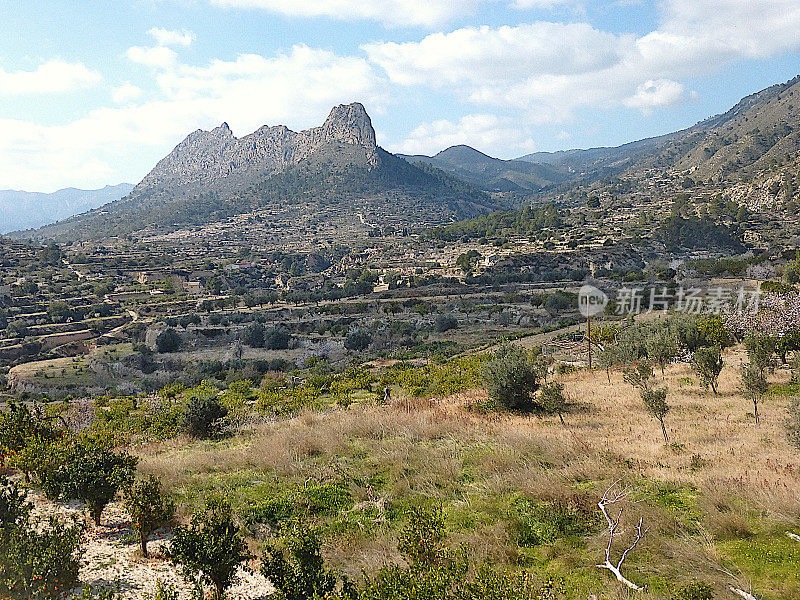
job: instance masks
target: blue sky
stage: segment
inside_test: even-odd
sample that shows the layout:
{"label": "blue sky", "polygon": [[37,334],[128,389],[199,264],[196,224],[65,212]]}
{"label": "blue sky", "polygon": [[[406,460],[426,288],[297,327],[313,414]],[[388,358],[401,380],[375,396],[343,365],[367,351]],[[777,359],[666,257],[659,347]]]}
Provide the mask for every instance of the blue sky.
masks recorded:
{"label": "blue sky", "polygon": [[227,121],[239,137],[264,124],[286,124],[298,130],[320,124],[334,104],[361,101],[371,113],[380,144],[394,152],[434,153],[452,144],[466,143],[495,156],[509,159],[532,151],[619,144],[679,129],[729,108],[743,96],[800,74],[800,3],[796,0],[305,0],[142,0],[122,1],[0,0],[0,189],[53,190],[69,186],[86,188],[138,180],[189,132]]}

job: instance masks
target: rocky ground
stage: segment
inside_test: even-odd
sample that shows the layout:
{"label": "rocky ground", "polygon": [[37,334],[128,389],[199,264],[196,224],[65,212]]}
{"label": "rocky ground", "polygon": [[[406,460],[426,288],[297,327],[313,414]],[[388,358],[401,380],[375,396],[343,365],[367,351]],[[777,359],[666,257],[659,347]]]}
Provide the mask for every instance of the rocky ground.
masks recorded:
{"label": "rocky ground", "polygon": [[[142,558],[137,539],[128,514],[120,503],[114,502],[107,506],[103,513],[101,527],[96,527],[88,520],[83,505],[78,502],[63,503],[48,501],[39,491],[31,491],[29,497],[34,506],[33,515],[37,520],[46,520],[51,514],[65,520],[77,519],[88,524],[81,549],[82,553],[80,576],[81,583],[97,587],[119,587],[122,597],[126,600],[152,598],[160,582],[167,586],[173,586],[181,600],[191,598],[192,585],[183,578],[179,569],[163,558],[163,550],[171,538],[170,531],[160,531],[153,535],[148,545],[150,559]],[[268,596],[275,590],[263,576],[240,569],[234,584],[227,593],[229,600],[257,600]]]}

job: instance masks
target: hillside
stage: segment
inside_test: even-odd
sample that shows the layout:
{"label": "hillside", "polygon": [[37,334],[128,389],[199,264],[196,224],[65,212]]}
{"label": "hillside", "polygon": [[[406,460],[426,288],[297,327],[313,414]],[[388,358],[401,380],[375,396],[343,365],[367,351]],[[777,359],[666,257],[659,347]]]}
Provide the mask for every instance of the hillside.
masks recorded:
{"label": "hillside", "polygon": [[434,156],[414,155],[401,155],[412,164],[424,163],[446,171],[488,192],[498,192],[537,193],[543,190],[571,179],[571,173],[547,164],[537,164],[521,160],[503,160],[491,157],[469,146],[459,145],[445,149]]}
{"label": "hillside", "polygon": [[0,212],[4,216],[0,222],[0,235],[17,230],[37,228],[101,206],[126,196],[135,186],[125,183],[96,190],[87,190],[68,188],[51,193],[30,192],[13,190],[0,190]]}
{"label": "hillside", "polygon": [[111,237],[146,230],[151,233],[170,231],[186,226],[210,223],[240,214],[293,204],[302,205],[312,200],[331,206],[335,212],[353,214],[366,211],[366,218],[379,223],[385,216],[409,226],[429,225],[491,212],[496,207],[486,194],[443,172],[426,166],[412,166],[378,147],[371,121],[363,106],[357,103],[335,107],[322,127],[296,132],[282,126],[261,128],[247,136],[236,138],[225,123],[210,131],[197,131],[191,134],[167,156],[123,199],[98,209],[37,231],[35,237],[63,240]]}
{"label": "hillside", "polygon": [[570,171],[589,179],[609,174],[641,175],[652,169],[691,174],[695,179],[712,180],[739,180],[767,167],[774,160],[779,160],[800,150],[800,76],[785,83],[774,85],[744,98],[727,112],[709,118],[685,130],[662,136],[638,141],[612,148],[599,148],[548,153],[541,152],[523,156],[519,160],[543,164]]}

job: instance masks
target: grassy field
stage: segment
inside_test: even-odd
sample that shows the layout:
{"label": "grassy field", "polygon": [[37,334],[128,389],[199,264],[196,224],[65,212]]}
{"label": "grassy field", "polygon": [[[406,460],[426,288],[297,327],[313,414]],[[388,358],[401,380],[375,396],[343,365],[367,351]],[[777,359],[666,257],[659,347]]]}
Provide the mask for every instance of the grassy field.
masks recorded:
{"label": "grassy field", "polygon": [[[800,454],[786,443],[783,426],[790,373],[780,370],[770,379],[778,392],[766,397],[756,425],[751,406],[737,390],[742,350],[727,352],[718,395],[700,389],[688,365],[670,365],[665,376],[671,409],[665,420],[671,443],[664,444],[659,424],[648,416],[636,391],[622,381],[620,373],[580,372],[561,378],[574,404],[562,427],[557,417],[481,414],[473,409],[487,398],[481,389],[441,398],[412,398],[397,392],[390,407],[354,403],[351,407],[312,412],[255,426],[221,441],[192,441],[182,438],[138,448],[143,472],[157,474],[178,497],[187,516],[212,492],[224,491],[249,529],[254,549],[293,517],[302,516],[325,526],[325,556],[331,564],[357,577],[397,558],[396,537],[408,507],[418,504],[442,506],[452,544],[462,544],[479,559],[531,571],[558,584],[569,598],[672,598],[675,587],[696,578],[713,584],[718,598],[732,597],[729,585],[750,591],[767,600],[800,598],[800,544],[786,536],[787,531],[800,532]],[[598,568],[608,538],[596,505],[605,490],[616,481],[631,492],[623,507],[623,535],[614,543],[614,556],[623,550],[640,516],[650,531],[623,565],[623,574],[648,591],[635,593],[620,586],[608,572]]]}

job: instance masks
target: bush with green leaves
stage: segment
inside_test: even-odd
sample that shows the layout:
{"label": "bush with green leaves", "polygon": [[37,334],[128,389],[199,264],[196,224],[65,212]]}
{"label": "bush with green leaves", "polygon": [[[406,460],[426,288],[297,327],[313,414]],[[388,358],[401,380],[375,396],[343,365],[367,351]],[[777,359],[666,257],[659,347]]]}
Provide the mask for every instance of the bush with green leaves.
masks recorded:
{"label": "bush with green leaves", "polygon": [[241,531],[234,521],[231,506],[226,500],[218,498],[209,498],[206,502],[205,510],[194,516],[189,526],[178,526],[175,530],[173,539],[168,550],[168,560],[181,567],[186,577],[210,584],[213,588],[214,600],[223,600],[225,588],[230,585],[237,570],[242,563],[251,558],[247,552],[247,547]]}
{"label": "bush with green leaves", "polygon": [[346,579],[334,572],[326,569],[321,554],[321,542],[316,531],[303,523],[295,522],[284,537],[285,548],[280,548],[274,544],[267,544],[263,555],[261,572],[277,589],[275,596],[277,600],[325,600],[329,598],[339,597],[337,593],[337,585],[341,578],[341,596],[347,598],[355,598],[355,587]]}
{"label": "bush with green leaves", "polygon": [[356,329],[348,334],[345,340],[344,345],[346,349],[359,352],[366,350],[373,341],[372,335],[369,332],[362,329]]}
{"label": "bush with green leaves", "polygon": [[147,542],[151,534],[159,528],[165,526],[175,517],[175,502],[162,492],[160,482],[151,474],[147,479],[135,483],[125,490],[125,505],[130,515],[133,526],[138,533],[143,558],[148,558]]}
{"label": "bush with green leaves", "polygon": [[569,402],[564,392],[564,384],[557,382],[548,383],[542,384],[537,402],[540,409],[547,414],[557,414],[563,426],[564,423],[563,414],[568,408]]}
{"label": "bush with green leaves", "polygon": [[515,411],[528,411],[535,407],[531,395],[538,390],[539,383],[535,366],[528,353],[521,347],[504,342],[495,353],[490,361],[483,365],[482,375],[491,399],[504,408]]}
{"label": "bush with green leaves", "polygon": [[30,516],[32,506],[26,500],[26,494],[6,478],[0,478],[0,597],[16,600],[54,600],[63,596],[78,584],[78,575],[80,563],[80,545],[82,530],[76,523],[68,525],[52,516],[46,523],[34,523]]}
{"label": "bush with green leaves", "polygon": [[117,453],[98,444],[81,442],[74,445],[69,452],[67,462],[57,468],[54,479],[60,486],[61,495],[67,498],[80,500],[85,503],[95,524],[99,526],[103,510],[114,498],[119,490],[129,485],[133,479],[138,459],[125,453]]}
{"label": "bush with green leaves", "polygon": [[373,579],[368,576],[352,598],[363,600],[536,600],[542,598],[558,598],[558,591],[549,586],[547,590],[537,586],[532,576],[526,572],[508,572],[495,570],[487,564],[472,564],[465,551],[453,551],[445,542],[444,522],[440,511],[432,511],[416,508],[409,513],[409,522],[401,532],[398,548],[406,565],[388,565],[382,568]]}
{"label": "bush with green leaves", "polygon": [[438,314],[434,322],[434,327],[437,332],[442,333],[458,328],[458,321],[454,315],[450,314]]}
{"label": "bush with green leaves", "polygon": [[670,327],[660,327],[653,332],[646,340],[645,345],[648,357],[655,363],[659,365],[663,377],[665,366],[675,359],[678,354],[678,344],[677,337]]}
{"label": "bush with green leaves", "polygon": [[159,353],[171,353],[176,352],[181,348],[182,342],[180,335],[172,328],[167,328],[156,337],[156,347]]}
{"label": "bush with green leaves", "polygon": [[199,395],[192,398],[186,408],[182,418],[182,422],[186,430],[191,436],[199,438],[209,438],[219,433],[223,426],[229,411],[217,398],[204,395]]}
{"label": "bush with green leaves", "polygon": [[698,348],[694,353],[692,359],[692,366],[704,388],[711,388],[714,394],[718,393],[717,387],[719,377],[724,365],[720,346]]}
{"label": "bush with green leaves", "polygon": [[696,579],[676,589],[671,600],[713,600],[714,596],[714,591],[712,586],[702,581]]}

